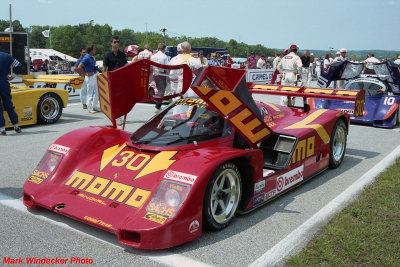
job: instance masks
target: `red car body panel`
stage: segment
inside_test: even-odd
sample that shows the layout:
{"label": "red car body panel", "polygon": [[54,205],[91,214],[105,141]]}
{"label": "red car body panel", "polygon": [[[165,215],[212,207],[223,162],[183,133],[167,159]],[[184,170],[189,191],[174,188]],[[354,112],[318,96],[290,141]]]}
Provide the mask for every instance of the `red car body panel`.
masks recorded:
{"label": "red car body panel", "polygon": [[[348,126],[349,114],[331,110],[304,110],[267,103],[253,102],[248,99],[249,91],[243,93],[243,71],[225,68],[209,67],[208,71],[200,73],[192,88],[214,109],[224,117],[233,127],[229,135],[207,141],[189,143],[184,145],[154,146],[130,142],[131,133],[115,128],[115,119],[129,112],[135,103],[153,98],[148,91],[150,62],[145,60],[99,78],[103,91],[102,108],[114,126],[89,127],[73,131],[62,136],[50,146],[43,159],[29,177],[23,188],[23,202],[29,208],[42,207],[116,234],[121,244],[142,249],[157,249],[175,246],[200,237],[202,233],[203,200],[210,178],[218,167],[229,160],[239,167],[242,178],[243,195],[238,212],[247,212],[287,191],[327,167],[329,163],[330,137],[337,121],[343,119]],[[220,104],[211,103],[210,96],[225,91],[228,99],[237,98],[241,100],[233,114],[227,114],[224,106],[229,103],[222,99]],[[180,206],[171,208],[168,204],[157,202],[158,192],[166,194],[170,189],[179,194]],[[136,99],[126,99],[124,108],[117,107],[119,97],[128,97],[134,90],[143,90]],[[265,167],[265,161],[273,153],[282,159],[271,168]],[[287,141],[287,147],[285,152],[268,146],[279,143],[280,138]],[[247,147],[243,148],[235,145],[237,132],[247,141]],[[245,109],[249,111],[239,125],[231,120]],[[134,85],[122,81],[129,74],[134,70],[135,81],[131,81]],[[260,138],[251,140],[251,135],[257,133],[261,128],[266,132]],[[206,89],[205,78],[219,87]],[[189,89],[184,84],[181,94]],[[185,74],[183,80],[192,76]],[[148,84],[140,83],[144,78]],[[256,118],[257,124],[251,124]],[[153,66],[169,68],[161,65]],[[159,116],[165,116],[162,111]],[[48,171],[45,166],[50,166]]]}

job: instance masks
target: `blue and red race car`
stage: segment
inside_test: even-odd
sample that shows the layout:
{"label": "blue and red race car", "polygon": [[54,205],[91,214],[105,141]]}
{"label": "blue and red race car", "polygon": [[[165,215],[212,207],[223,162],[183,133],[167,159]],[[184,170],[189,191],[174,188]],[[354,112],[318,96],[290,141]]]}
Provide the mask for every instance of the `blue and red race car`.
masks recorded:
{"label": "blue and red race car", "polygon": [[[349,81],[343,85],[342,89],[347,90],[365,90],[365,97],[364,114],[360,117],[351,116],[351,122],[362,124],[371,125],[377,127],[394,128],[399,122],[399,113],[400,93],[399,89],[400,83],[400,79],[399,66],[389,61],[373,64],[373,74],[360,74],[363,69],[362,63],[353,63],[346,61],[334,65],[327,71],[322,71],[319,83],[322,87],[328,87],[331,80],[349,79]],[[312,108],[321,109],[334,109],[353,114],[353,103],[339,100],[314,99],[309,101]]]}
{"label": "blue and red race car", "polygon": [[[356,102],[356,115],[362,115],[363,110],[364,92],[280,86],[269,86],[246,84],[246,70],[217,67],[203,68],[192,83],[193,73],[187,65],[165,66],[146,60],[140,60],[116,70],[98,76],[99,91],[102,111],[113,123],[109,126],[84,128],[73,131],[62,136],[51,145],[36,168],[28,178],[23,188],[23,203],[30,208],[42,207],[116,234],[121,244],[142,249],[157,249],[175,246],[200,237],[204,229],[218,230],[227,226],[237,213],[246,213],[268,202],[330,167],[335,168],[340,165],[344,157],[349,126],[349,114],[334,110],[311,110],[306,104],[303,108],[287,107],[253,100],[252,94],[272,94],[306,98],[315,97],[344,100]],[[127,114],[136,103],[152,100],[162,101],[181,95],[194,95],[190,97],[177,99],[133,133],[116,128],[116,119]]]}

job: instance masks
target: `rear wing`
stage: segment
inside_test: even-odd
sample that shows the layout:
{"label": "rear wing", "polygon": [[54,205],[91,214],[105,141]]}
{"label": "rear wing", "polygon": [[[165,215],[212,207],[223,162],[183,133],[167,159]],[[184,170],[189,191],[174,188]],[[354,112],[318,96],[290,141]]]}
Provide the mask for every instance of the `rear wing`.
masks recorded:
{"label": "rear wing", "polygon": [[161,101],[182,95],[188,90],[192,81],[192,72],[187,64],[174,66],[168,65],[163,65],[146,59],[136,61],[126,65],[116,70],[107,72],[97,76],[97,81],[99,92],[100,107],[102,111],[111,121],[116,128],[116,119],[129,113],[136,103],[155,101],[161,102]]}
{"label": "rear wing", "polygon": [[365,90],[356,91],[352,90],[331,89],[325,88],[318,88],[302,87],[279,85],[254,85],[256,84],[248,84],[250,92],[254,94],[261,94],[276,95],[292,97],[299,97],[303,98],[304,103],[306,103],[307,98],[319,98],[336,100],[351,101],[355,102],[354,116],[359,117],[363,116],[364,107],[365,99]]}
{"label": "rear wing", "polygon": [[68,84],[72,86],[72,88],[76,89],[80,89],[82,86],[84,81],[84,77],[77,76],[57,75],[25,75],[23,76],[22,77],[22,82],[27,86],[34,86],[35,83],[44,83],[56,86],[56,84]]}

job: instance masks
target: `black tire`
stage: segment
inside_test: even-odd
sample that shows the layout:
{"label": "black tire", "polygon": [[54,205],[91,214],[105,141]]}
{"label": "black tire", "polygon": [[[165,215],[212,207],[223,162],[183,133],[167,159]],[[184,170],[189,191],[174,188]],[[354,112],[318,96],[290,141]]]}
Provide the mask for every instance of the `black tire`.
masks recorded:
{"label": "black tire", "polygon": [[206,229],[214,230],[214,231],[223,229],[231,222],[235,215],[241,199],[242,187],[240,173],[236,165],[230,162],[226,162],[217,168],[210,180],[207,186],[203,203],[203,223]]}
{"label": "black tire", "polygon": [[63,104],[61,99],[57,94],[53,93],[47,93],[43,95],[40,98],[37,108],[37,114],[38,122],[41,123],[46,124],[50,124],[55,122],[58,121],[62,114]]}
{"label": "black tire", "polygon": [[329,167],[333,169],[339,167],[342,162],[345,154],[347,142],[347,127],[345,122],[341,119],[336,122],[336,123],[331,135],[330,144],[329,163]]}

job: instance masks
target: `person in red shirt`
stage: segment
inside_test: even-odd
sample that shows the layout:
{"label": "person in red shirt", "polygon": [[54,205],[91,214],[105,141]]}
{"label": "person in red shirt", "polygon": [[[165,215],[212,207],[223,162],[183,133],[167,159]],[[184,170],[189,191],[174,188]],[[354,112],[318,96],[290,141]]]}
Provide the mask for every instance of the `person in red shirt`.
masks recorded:
{"label": "person in red shirt", "polygon": [[255,56],[255,53],[253,52],[252,51],[250,55],[247,59],[248,69],[256,69],[257,58],[256,60]]}
{"label": "person in red shirt", "polygon": [[231,68],[232,64],[233,64],[233,60],[231,58],[229,54],[227,54],[227,59],[225,61],[225,67],[227,67]]}

